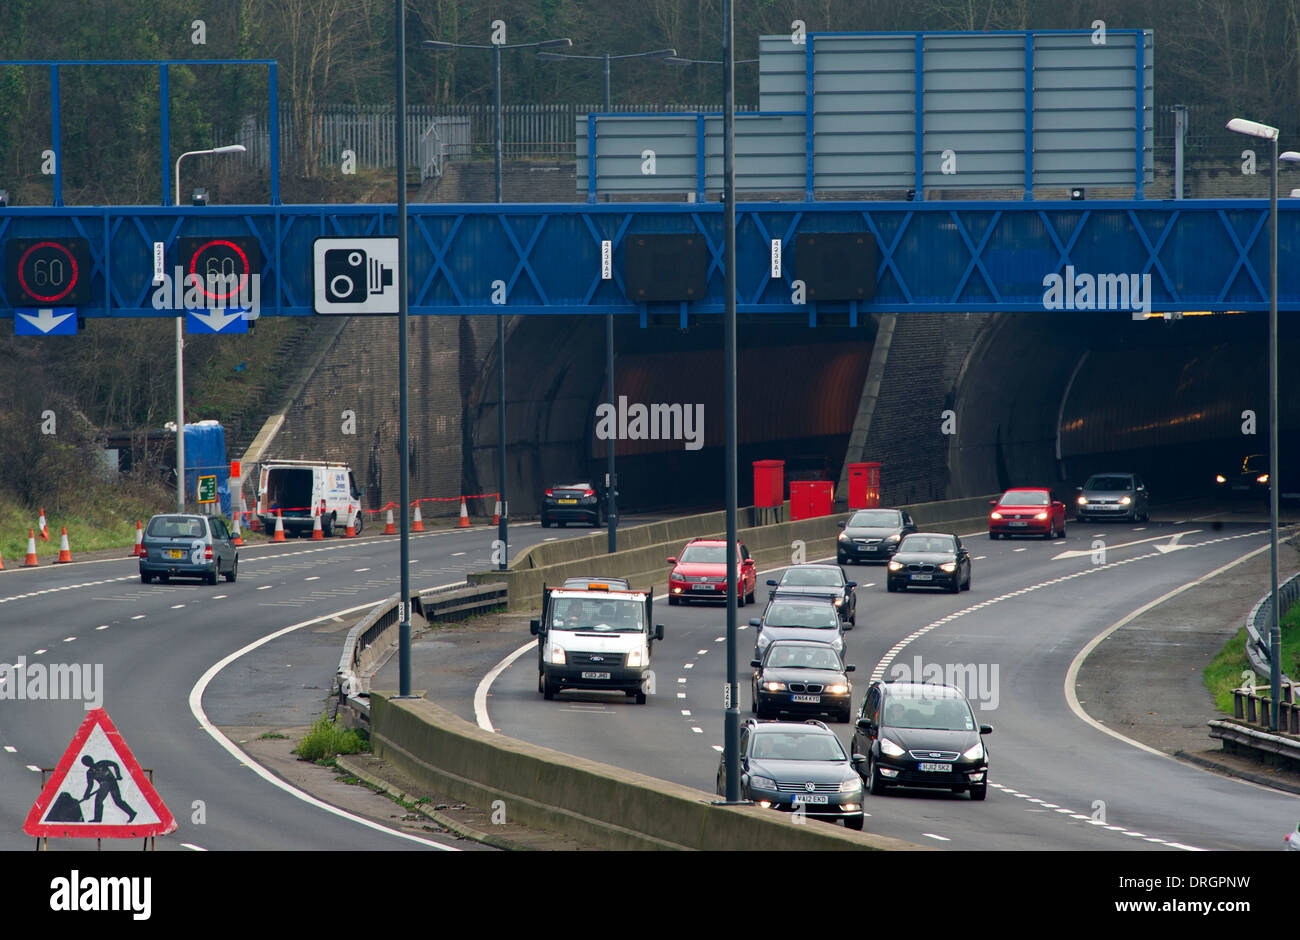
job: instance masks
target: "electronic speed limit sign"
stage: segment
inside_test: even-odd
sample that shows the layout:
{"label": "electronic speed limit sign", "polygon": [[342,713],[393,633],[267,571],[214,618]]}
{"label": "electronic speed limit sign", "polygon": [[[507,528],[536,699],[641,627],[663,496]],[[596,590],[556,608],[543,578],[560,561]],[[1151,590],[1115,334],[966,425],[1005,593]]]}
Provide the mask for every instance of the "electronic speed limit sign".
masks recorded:
{"label": "electronic speed limit sign", "polygon": [[186,276],[197,275],[206,306],[219,307],[238,307],[242,298],[249,297],[251,279],[261,275],[262,260],[258,239],[248,236],[202,236],[179,238],[179,259]]}
{"label": "electronic speed limit sign", "polygon": [[17,307],[73,307],[88,304],[91,300],[90,280],[92,266],[88,239],[57,237],[53,238],[23,238],[9,239],[6,244],[6,286],[10,305]]}

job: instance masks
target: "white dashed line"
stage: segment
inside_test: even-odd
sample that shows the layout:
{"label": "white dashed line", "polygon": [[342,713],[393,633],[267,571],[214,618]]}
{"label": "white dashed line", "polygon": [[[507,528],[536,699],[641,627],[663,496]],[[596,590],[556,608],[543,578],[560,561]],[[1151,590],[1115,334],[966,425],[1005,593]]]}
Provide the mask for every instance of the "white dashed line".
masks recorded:
{"label": "white dashed line", "polygon": [[63,642],[66,642],[64,643],[75,641],[76,637],[74,636],[71,636],[64,638]]}
{"label": "white dashed line", "polygon": [[9,745],[5,745],[4,750],[9,753],[16,753],[16,747]]}
{"label": "white dashed line", "polygon": [[26,765],[28,770],[39,773],[41,769],[35,765],[30,764]]}
{"label": "white dashed line", "polygon": [[257,590],[265,590],[270,589],[274,586],[272,585],[265,585],[257,587]]}
{"label": "white dashed line", "polygon": [[464,555],[468,553],[461,551],[463,552],[457,552],[451,553],[451,557],[456,557]]}
{"label": "white dashed line", "polygon": [[106,625],[101,625],[94,628],[98,631],[109,629],[109,625],[105,624]]}
{"label": "white dashed line", "polygon": [[34,650],[34,655],[41,655],[47,652],[47,649],[42,648],[44,649],[39,649],[35,651]]}
{"label": "white dashed line", "polygon": [[687,709],[681,709],[681,715],[689,717],[691,715],[691,711]]}
{"label": "white dashed line", "polygon": [[144,614],[138,614],[140,615],[135,615],[130,618],[133,620],[138,620],[143,619],[147,616]]}
{"label": "white dashed line", "polygon": [[372,569],[368,567],[363,568],[355,569],[355,573],[362,573],[367,572]]}
{"label": "white dashed line", "polygon": [[311,576],[304,579],[306,581],[312,581],[319,580],[321,576]]}
{"label": "white dashed line", "polygon": [[228,597],[228,595],[223,594],[221,595],[216,595],[212,597],[213,600],[222,599],[224,599]]}
{"label": "white dashed line", "polygon": [[921,833],[925,836],[936,840],[943,841],[951,841],[950,838],[927,832],[928,833]]}
{"label": "white dashed line", "polygon": [[703,729],[699,727],[692,726],[691,730],[695,733],[703,734]]}
{"label": "white dashed line", "polygon": [[715,638],[714,642],[724,642],[726,638],[725,636],[720,636]]}
{"label": "white dashed line", "polygon": [[687,682],[687,679],[684,677],[678,677],[677,681],[679,684],[683,684]]}
{"label": "white dashed line", "polygon": [[176,610],[177,609],[183,609],[186,605],[182,603],[182,604],[171,605],[170,609]]}
{"label": "white dashed line", "polygon": [[701,649],[697,651],[697,655],[706,655],[708,651],[707,649]]}
{"label": "white dashed line", "polygon": [[719,753],[723,752],[724,748],[719,745],[712,745],[712,748]]}
{"label": "white dashed line", "polygon": [[206,852],[207,850],[196,845],[191,843],[180,843],[181,846],[193,851],[202,852]]}
{"label": "white dashed line", "polygon": [[681,692],[676,693],[678,699],[684,699],[687,697],[685,692]]}
{"label": "white dashed line", "polygon": [[1013,549],[1013,552],[1024,552],[1028,550],[1027,548],[1023,547],[1019,548]]}
{"label": "white dashed line", "polygon": [[684,669],[692,669],[694,664],[692,663],[688,663],[684,664]]}

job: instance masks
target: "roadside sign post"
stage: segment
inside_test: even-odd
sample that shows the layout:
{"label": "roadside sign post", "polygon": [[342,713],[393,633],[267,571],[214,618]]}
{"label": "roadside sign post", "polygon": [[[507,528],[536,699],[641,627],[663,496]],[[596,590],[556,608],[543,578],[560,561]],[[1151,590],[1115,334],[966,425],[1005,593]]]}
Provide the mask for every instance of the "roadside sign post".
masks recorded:
{"label": "roadside sign post", "polygon": [[217,501],[217,477],[214,475],[198,476],[197,485],[197,501],[201,504],[209,504]]}

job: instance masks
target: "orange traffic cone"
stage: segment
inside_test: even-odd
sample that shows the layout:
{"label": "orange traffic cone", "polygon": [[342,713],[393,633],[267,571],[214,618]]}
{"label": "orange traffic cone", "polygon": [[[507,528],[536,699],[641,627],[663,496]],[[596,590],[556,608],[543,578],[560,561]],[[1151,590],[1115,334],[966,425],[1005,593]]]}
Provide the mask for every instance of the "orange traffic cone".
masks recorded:
{"label": "orange traffic cone", "polygon": [[397,534],[396,532],[392,509],[391,508],[387,511],[385,528],[382,534],[389,535]]}
{"label": "orange traffic cone", "polygon": [[323,540],[323,532],[321,520],[321,512],[316,512],[313,517],[313,528],[311,536],[312,540]]}
{"label": "orange traffic cone", "polygon": [[423,532],[424,528],[418,501],[415,506],[414,515],[411,528],[411,531],[416,532]]}
{"label": "orange traffic cone", "polygon": [[286,541],[281,511],[277,508],[276,513],[276,523],[272,541],[277,542],[282,542]]}
{"label": "orange traffic cone", "polygon": [[240,519],[241,511],[235,511],[233,521],[233,531],[232,544],[238,546],[242,546],[244,542],[242,535]]}
{"label": "orange traffic cone", "polygon": [[1,556],[0,559],[0,570],[4,570],[3,560]]}
{"label": "orange traffic cone", "polygon": [[345,533],[345,538],[352,538],[356,537],[355,522],[355,515],[352,504],[349,504],[347,522]]}
{"label": "orange traffic cone", "polygon": [[30,567],[38,565],[35,543],[34,530],[29,529],[29,539],[24,567]]}
{"label": "orange traffic cone", "polygon": [[38,526],[40,533],[40,537],[42,540],[49,541],[49,537],[46,519],[44,511],[42,506],[39,517]]}
{"label": "orange traffic cone", "polygon": [[62,527],[59,555],[54,563],[71,563],[72,561],[66,527]]}
{"label": "orange traffic cone", "polygon": [[466,503],[464,497],[462,497],[460,516],[457,527],[459,528],[470,527],[470,523],[468,515]]}
{"label": "orange traffic cone", "polygon": [[501,503],[498,497],[495,503],[492,525],[499,525],[501,509]]}
{"label": "orange traffic cone", "polygon": [[137,529],[134,547],[132,553],[129,557],[144,557],[146,553],[143,547],[143,534],[141,521],[137,519]]}

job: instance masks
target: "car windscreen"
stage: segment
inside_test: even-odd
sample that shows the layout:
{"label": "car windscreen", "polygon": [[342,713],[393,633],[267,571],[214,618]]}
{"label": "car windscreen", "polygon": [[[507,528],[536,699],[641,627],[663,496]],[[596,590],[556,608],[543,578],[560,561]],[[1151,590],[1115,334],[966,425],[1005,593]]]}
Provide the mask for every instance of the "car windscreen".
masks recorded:
{"label": "car windscreen", "polygon": [[194,539],[207,537],[206,528],[203,521],[198,519],[183,517],[160,516],[152,518],[146,530],[146,535],[156,538],[189,538]]}
{"label": "car windscreen", "polygon": [[753,759],[817,761],[842,761],[847,759],[838,739],[832,734],[812,732],[782,732],[767,731],[756,734],[752,750]]}
{"label": "car windscreen", "polygon": [[1091,491],[1131,491],[1133,487],[1133,478],[1125,476],[1096,476],[1089,479],[1084,489]]}
{"label": "car windscreen", "polygon": [[812,605],[808,604],[772,603],[763,620],[764,626],[813,628],[822,629],[837,628],[839,624],[839,615],[835,608],[827,604]]}
{"label": "car windscreen", "polygon": [[819,568],[809,568],[796,567],[787,570],[780,582],[780,586],[816,586],[843,587],[843,575],[839,569]]}
{"label": "car windscreen", "polygon": [[771,668],[801,668],[839,671],[841,667],[838,656],[831,648],[824,646],[785,644],[778,643],[774,645],[768,657],[767,666]]}
{"label": "car windscreen", "polygon": [[618,633],[634,633],[644,630],[644,605],[639,601],[628,599],[583,597],[579,598],[558,598],[551,604],[551,627],[555,629]]}
{"label": "car windscreen", "polygon": [[[726,563],[726,545],[709,546],[697,545],[691,545],[686,548],[679,558],[679,562],[686,563]],[[740,557],[738,552],[737,558],[739,563]]]}
{"label": "car windscreen", "polygon": [[1048,494],[1043,492],[1023,491],[1021,492],[1007,492],[1000,501],[1002,506],[1049,506]]}
{"label": "car windscreen", "polygon": [[901,527],[900,512],[891,510],[869,510],[856,513],[850,520],[848,524],[849,527]]}
{"label": "car windscreen", "polygon": [[899,553],[955,553],[954,541],[951,537],[935,536],[921,536],[911,535],[903,540],[899,548]]}
{"label": "car windscreen", "polygon": [[965,731],[973,731],[976,727],[970,707],[964,700],[921,695],[891,698],[885,710],[884,723],[889,728]]}

